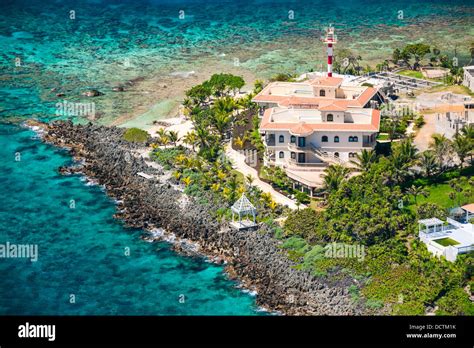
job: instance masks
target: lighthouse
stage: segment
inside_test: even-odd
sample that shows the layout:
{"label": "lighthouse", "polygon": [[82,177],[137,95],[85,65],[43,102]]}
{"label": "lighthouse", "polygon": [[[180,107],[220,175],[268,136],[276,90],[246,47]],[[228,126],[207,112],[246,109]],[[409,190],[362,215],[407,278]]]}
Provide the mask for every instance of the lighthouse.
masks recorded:
{"label": "lighthouse", "polygon": [[326,28],[326,35],[322,37],[321,36],[321,41],[327,44],[327,58],[328,66],[327,75],[328,77],[332,77],[332,73],[333,51],[333,45],[337,43],[337,37],[335,34],[334,26],[333,28],[331,24],[330,26]]}

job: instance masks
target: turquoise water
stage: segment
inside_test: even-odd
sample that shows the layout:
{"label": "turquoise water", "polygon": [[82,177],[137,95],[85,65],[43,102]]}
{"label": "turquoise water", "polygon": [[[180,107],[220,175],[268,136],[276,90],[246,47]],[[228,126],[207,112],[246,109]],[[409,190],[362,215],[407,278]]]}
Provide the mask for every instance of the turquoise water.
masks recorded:
{"label": "turquoise water", "polygon": [[[237,289],[234,283],[224,276],[222,267],[211,264],[200,258],[182,257],[171,251],[167,243],[149,243],[140,239],[141,231],[124,228],[119,221],[112,219],[115,209],[114,202],[106,196],[99,186],[86,186],[79,176],[62,176],[57,173],[57,168],[71,161],[70,157],[63,151],[42,143],[35,139],[33,131],[2,125],[0,129],[0,186],[2,201],[0,208],[0,244],[38,244],[38,261],[32,262],[28,259],[0,258],[0,314],[51,314],[156,315],[252,315],[257,313],[253,297]],[[17,153],[21,154],[21,161],[14,161]],[[70,208],[71,199],[75,201],[75,209]],[[70,303],[71,295],[75,295],[75,304]]]}
{"label": "turquoise water", "polygon": [[[468,61],[468,43],[474,35],[474,0],[424,1],[401,0],[393,4],[382,4],[379,0],[341,1],[211,0],[102,1],[2,0],[0,8],[0,243],[38,244],[39,258],[36,263],[25,259],[0,259],[0,314],[91,314],[168,315],[259,314],[253,297],[237,289],[236,284],[225,277],[222,267],[207,263],[204,259],[182,257],[171,251],[166,243],[148,243],[140,239],[141,231],[127,229],[111,217],[115,211],[114,203],[98,186],[87,186],[80,176],[59,176],[56,169],[72,160],[65,152],[41,143],[32,132],[17,125],[28,118],[55,119],[57,101],[91,102],[80,94],[86,88],[99,88],[105,95],[93,99],[99,116],[97,122],[108,124],[144,105],[141,118],[146,119],[156,110],[170,109],[182,93],[185,78],[176,78],[178,87],[173,86],[173,73],[192,70],[203,75],[221,71],[249,73],[261,79],[279,72],[302,72],[318,68],[324,61],[324,51],[319,41],[322,28],[332,22],[336,28],[339,39],[336,49],[346,48],[359,52],[366,63],[386,58],[394,48],[409,42],[422,41],[439,47],[443,53],[453,56],[455,47],[462,65]],[[137,78],[142,80],[137,89],[122,93],[111,92],[112,86]],[[166,81],[168,94],[155,95]],[[68,115],[77,122],[86,122],[85,118]],[[403,10],[404,20],[397,19],[398,10]],[[75,200],[75,209],[69,208],[70,200]],[[21,155],[21,161],[14,161],[17,153]],[[130,249],[130,256],[125,256],[125,247]],[[75,296],[75,304],[70,303],[71,294]]]}

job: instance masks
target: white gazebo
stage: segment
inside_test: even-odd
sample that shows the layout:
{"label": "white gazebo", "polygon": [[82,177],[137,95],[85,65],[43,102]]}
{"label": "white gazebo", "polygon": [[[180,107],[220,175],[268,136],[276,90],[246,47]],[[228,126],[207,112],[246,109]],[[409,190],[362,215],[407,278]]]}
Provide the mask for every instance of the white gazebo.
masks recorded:
{"label": "white gazebo", "polygon": [[[235,228],[239,230],[248,229],[257,226],[256,221],[256,215],[257,211],[256,209],[244,194],[242,194],[241,198],[235,202],[231,208],[232,212],[232,220],[231,225]],[[235,220],[236,213],[238,216],[238,221]],[[252,216],[252,220],[247,219],[250,216]]]}

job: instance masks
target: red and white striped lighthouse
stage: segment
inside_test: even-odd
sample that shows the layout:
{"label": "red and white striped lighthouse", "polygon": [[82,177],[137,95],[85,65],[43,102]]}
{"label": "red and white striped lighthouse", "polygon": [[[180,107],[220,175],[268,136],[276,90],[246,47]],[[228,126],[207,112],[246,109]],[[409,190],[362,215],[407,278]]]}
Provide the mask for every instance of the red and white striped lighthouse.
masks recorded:
{"label": "red and white striped lighthouse", "polygon": [[337,43],[337,37],[334,32],[334,28],[330,25],[326,30],[326,36],[321,37],[321,41],[322,41],[327,44],[327,58],[328,66],[327,75],[328,77],[332,77],[332,73],[333,51],[333,45]]}

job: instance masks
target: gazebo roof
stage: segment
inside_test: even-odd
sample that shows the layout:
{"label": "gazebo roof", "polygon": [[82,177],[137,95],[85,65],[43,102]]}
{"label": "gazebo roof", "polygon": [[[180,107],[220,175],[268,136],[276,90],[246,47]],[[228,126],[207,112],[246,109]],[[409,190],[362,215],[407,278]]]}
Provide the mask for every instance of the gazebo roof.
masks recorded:
{"label": "gazebo roof", "polygon": [[237,200],[231,208],[233,212],[237,213],[238,214],[251,214],[256,213],[256,209],[244,194],[243,193],[239,200]]}
{"label": "gazebo roof", "polygon": [[427,219],[422,219],[418,221],[418,223],[423,225],[427,227],[442,225],[444,224],[443,221],[437,218],[431,218]]}

